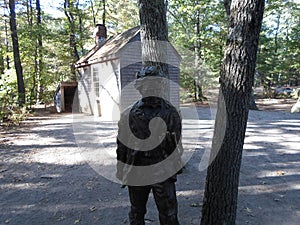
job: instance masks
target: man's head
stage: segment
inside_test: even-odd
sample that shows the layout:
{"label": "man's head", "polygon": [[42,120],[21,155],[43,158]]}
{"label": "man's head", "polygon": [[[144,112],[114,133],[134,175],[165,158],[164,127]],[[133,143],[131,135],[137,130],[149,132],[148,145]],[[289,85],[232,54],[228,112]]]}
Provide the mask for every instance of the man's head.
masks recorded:
{"label": "man's head", "polygon": [[157,96],[158,97],[162,95],[164,84],[164,77],[162,73],[160,72],[156,66],[146,66],[141,69],[141,71],[136,74],[135,88],[138,90],[143,97],[153,96]]}

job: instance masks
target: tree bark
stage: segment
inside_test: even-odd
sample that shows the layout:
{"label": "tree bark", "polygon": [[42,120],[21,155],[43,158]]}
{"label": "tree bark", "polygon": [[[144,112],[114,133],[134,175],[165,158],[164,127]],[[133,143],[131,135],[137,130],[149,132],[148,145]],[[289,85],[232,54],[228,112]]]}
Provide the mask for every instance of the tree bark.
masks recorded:
{"label": "tree bark", "polygon": [[5,69],[4,56],[3,46],[0,42],[0,79],[1,79],[3,74],[4,74]]}
{"label": "tree bark", "polygon": [[[195,65],[195,73],[194,71],[195,87],[194,89],[195,93],[195,98],[196,102],[198,100],[202,102],[203,100],[202,81],[200,70],[201,48],[201,42],[199,37],[200,35],[200,13],[198,8],[197,8],[195,14],[195,23],[194,32],[195,38],[194,45],[194,49],[195,59],[194,57]],[[200,1],[196,0],[195,3],[195,7],[197,7]]]}
{"label": "tree bark", "polygon": [[10,59],[7,53],[9,52],[9,40],[8,42],[9,38],[8,29],[6,17],[8,16],[6,15],[4,15],[4,22],[5,38],[5,42],[6,58],[5,57],[6,64],[6,68],[9,69],[10,69]]}
{"label": "tree bark", "polygon": [[[41,101],[43,101],[44,96],[44,87],[42,79],[42,74],[44,65],[43,60],[43,39],[42,32],[39,32],[38,34],[37,41],[37,45],[36,49],[37,55],[37,65],[36,69],[37,77],[37,96],[36,100],[38,104]],[[41,31],[42,27],[42,18],[41,11],[40,0],[36,0],[36,8],[37,12],[36,19],[37,26]]]}
{"label": "tree bark", "polygon": [[90,0],[91,11],[93,20],[93,25],[95,28],[96,24],[96,14],[95,13],[93,0]]}
{"label": "tree bark", "polygon": [[104,0],[102,0],[102,23],[105,27],[106,21],[106,1]]}
{"label": "tree bark", "polygon": [[10,25],[12,41],[13,45],[14,63],[17,76],[18,90],[18,97],[19,105],[22,106],[25,104],[25,86],[24,82],[23,71],[21,63],[19,48],[19,45],[17,31],[16,17],[15,8],[15,0],[9,0],[10,18]]}
{"label": "tree bark", "polygon": [[224,2],[223,2],[226,12],[227,17],[230,17],[230,10],[231,0],[224,0]]}
{"label": "tree bark", "polygon": [[71,0],[65,0],[64,3],[64,12],[68,20],[70,29],[69,43],[70,47],[70,53],[72,57],[72,61],[70,65],[71,75],[71,79],[72,81],[76,81],[77,79],[76,73],[75,62],[79,60],[79,54],[77,49],[76,34],[75,25],[76,27],[75,20],[75,19],[72,11],[74,7],[74,2]]}
{"label": "tree bark", "polygon": [[[34,59],[34,74],[30,76],[32,82],[30,86],[31,86],[29,96],[30,94],[29,101],[29,106],[33,105],[33,101],[35,100],[37,88],[37,52],[36,47],[34,52],[33,51]],[[26,2],[26,6],[27,12],[26,10],[27,23],[28,27],[29,27],[33,30],[31,30],[32,34],[35,34],[34,29],[32,29],[34,27],[33,24],[34,11],[32,5],[32,0],[27,0]],[[35,47],[37,46],[33,46]]]}
{"label": "tree bark", "polygon": [[222,67],[220,73],[220,92],[218,102],[218,107],[216,119],[210,159],[210,163],[207,173],[205,192],[203,203],[201,225],[235,225],[238,191],[239,175],[244,141],[249,109],[249,101],[254,78],[257,50],[260,30],[263,16],[264,6],[264,0],[244,0],[242,1],[232,1],[229,19],[229,32],[226,44],[225,55]]}
{"label": "tree bark", "polygon": [[142,60],[143,66],[157,66],[167,79],[168,77],[167,52],[168,34],[168,29],[166,15],[166,2],[163,0],[138,0],[139,9],[140,17],[141,30],[142,52]]}

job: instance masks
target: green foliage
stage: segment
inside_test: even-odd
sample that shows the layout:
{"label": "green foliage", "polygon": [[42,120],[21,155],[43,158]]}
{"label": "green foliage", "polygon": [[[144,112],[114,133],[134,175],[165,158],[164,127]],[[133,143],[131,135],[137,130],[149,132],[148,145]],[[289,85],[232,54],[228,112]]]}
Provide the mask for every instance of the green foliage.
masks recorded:
{"label": "green foliage", "polygon": [[120,1],[114,0],[107,0],[107,7],[106,5],[107,11],[107,16],[106,20],[109,33],[112,35],[122,32],[125,30],[138,26],[140,24],[139,19],[139,14],[137,5],[137,1],[133,0],[124,0]]}
{"label": "green foliage", "polygon": [[[74,72],[72,66],[76,60],[74,49],[69,43],[73,37],[79,58],[86,53],[94,46],[93,32],[95,23],[103,23],[103,1],[95,1],[61,0],[51,7],[59,9],[58,15],[49,13],[42,0],[42,24],[37,24],[37,16],[36,1],[19,0],[17,4],[17,26],[21,57],[27,96],[27,104],[32,105],[38,103],[51,103],[56,86],[62,81],[68,81],[74,79]],[[205,91],[215,88],[218,84],[219,70],[223,58],[227,27],[227,18],[222,1],[172,0],[168,3],[169,39],[177,48],[182,57],[181,72],[181,85],[186,91],[188,96],[195,96],[195,82]],[[275,1],[267,1],[265,17],[261,34],[257,65],[257,75],[256,84],[265,86],[266,90],[271,89],[268,85],[282,84],[299,85],[300,75],[300,16],[299,3],[290,0],[286,1]],[[133,0],[118,1],[114,0],[106,0],[105,20],[109,36],[139,25],[139,17],[137,1]],[[1,2],[3,10],[0,20],[0,81],[4,79],[4,74],[15,77],[11,70],[13,66],[13,57],[11,39],[9,29],[9,21],[7,5]],[[6,82],[7,88],[11,88],[11,92],[5,94],[6,102],[16,102],[14,95],[17,91],[15,82]],[[195,32],[196,23],[199,16],[199,33]],[[72,16],[72,22],[69,21],[64,11]],[[64,9],[64,1],[67,1],[67,7]],[[1,90],[3,100],[3,86]],[[42,39],[42,44],[38,42]]]}
{"label": "green foliage", "polygon": [[284,85],[299,85],[300,69],[300,44],[299,40],[300,36],[300,22],[299,3],[292,1],[268,1],[266,5],[265,15],[260,40],[260,48],[259,48],[257,65],[258,79],[257,83],[264,85],[268,89],[268,82],[271,86]]}
{"label": "green foliage", "polygon": [[22,121],[26,118],[27,114],[26,106],[20,107],[19,108],[18,102],[17,87],[16,80],[12,78],[9,73],[2,75],[0,81],[0,125],[4,124],[9,125],[19,125],[21,121]]}
{"label": "green foliage", "polygon": [[[181,69],[181,80],[183,87],[193,93],[195,89],[193,79],[190,77],[195,77],[196,81],[204,84],[203,77],[199,80],[194,76],[196,68],[195,63],[195,43],[199,43],[199,60],[197,64],[204,68],[209,74],[206,84],[211,85],[204,85],[203,89],[209,89],[216,85],[216,80],[219,75],[219,69],[223,59],[225,42],[227,31],[227,19],[224,6],[221,1],[173,0],[169,2],[169,12],[168,14],[170,39],[175,45],[188,50],[190,56],[188,60],[189,64],[188,66],[183,63]],[[265,86],[265,92],[271,96],[271,89],[268,85],[300,85],[300,43],[299,39],[300,35],[300,16],[299,3],[290,0],[286,1],[277,1],[267,1],[263,25],[260,40],[260,45],[258,54],[256,84]],[[195,33],[196,18],[199,13],[199,34]]]}
{"label": "green foliage", "polygon": [[[217,86],[216,79],[219,75],[219,70],[223,55],[223,48],[225,45],[225,40],[227,29],[227,19],[223,5],[210,1],[201,1],[189,0],[185,1],[181,0],[174,0],[170,2],[168,11],[169,21],[169,30],[171,42],[176,46],[178,46],[179,51],[183,59],[181,66],[181,86],[189,92],[189,95],[195,96],[195,82],[205,91]],[[196,32],[197,25],[199,28],[199,32]]]}

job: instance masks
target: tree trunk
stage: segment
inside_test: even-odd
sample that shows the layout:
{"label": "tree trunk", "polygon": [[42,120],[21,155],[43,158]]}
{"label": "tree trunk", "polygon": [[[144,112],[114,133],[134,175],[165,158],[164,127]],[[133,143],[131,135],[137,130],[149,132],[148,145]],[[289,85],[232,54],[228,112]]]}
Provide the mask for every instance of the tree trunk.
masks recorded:
{"label": "tree trunk", "polygon": [[[200,70],[201,48],[201,42],[199,37],[200,35],[200,14],[199,9],[197,9],[195,15],[195,23],[194,32],[195,36],[194,47],[194,53],[195,57],[194,59],[195,63],[194,67],[195,66],[194,78],[196,82],[195,83],[195,89],[194,87],[195,94],[195,98],[196,102],[198,100],[202,102],[203,100],[202,81]],[[197,0],[195,1],[195,5],[196,7],[199,3],[199,1]]]}
{"label": "tree trunk", "polygon": [[167,79],[168,77],[167,54],[168,32],[167,22],[166,15],[166,5],[164,0],[138,0],[141,28],[142,54],[142,60],[143,66],[157,66]]}
{"label": "tree trunk", "polygon": [[19,48],[19,45],[17,31],[16,19],[15,6],[15,0],[9,0],[10,18],[10,25],[12,41],[13,45],[14,63],[17,76],[18,90],[18,97],[19,105],[22,106],[25,104],[25,86],[24,82],[23,71],[21,63]]}
{"label": "tree trunk", "polygon": [[[32,79],[30,87],[29,100],[29,104],[30,108],[33,104],[34,99],[35,100],[37,88],[37,50],[35,49],[34,53],[33,51],[34,59],[34,73],[29,77]],[[32,5],[32,0],[27,0],[26,3],[26,9],[27,9],[26,13],[27,23],[28,27],[32,28],[34,27],[33,24],[34,11]],[[34,33],[33,31],[32,33]]]}
{"label": "tree trunk", "polygon": [[263,16],[264,4],[264,0],[244,0],[242,1],[232,1],[229,20],[229,32],[226,45],[224,61],[220,73],[220,92],[218,102],[218,107],[216,119],[210,159],[210,164],[208,168],[206,181],[205,194],[203,204],[201,223],[203,225],[235,225],[238,191],[239,175],[244,141],[249,109],[249,101],[253,83],[254,77],[259,35]]}
{"label": "tree trunk", "polygon": [[[36,50],[37,54],[37,65],[36,69],[37,77],[37,103],[39,103],[41,101],[43,101],[44,96],[44,86],[42,81],[43,63],[43,39],[42,32],[40,32],[38,33],[37,42],[37,46]],[[37,14],[36,19],[37,27],[40,29],[38,30],[42,29],[42,20],[41,11],[40,0],[36,0],[36,6]]]}
{"label": "tree trunk", "polygon": [[[278,60],[279,56],[278,49],[280,48],[279,45],[279,39],[280,25],[281,25],[280,23],[281,15],[279,14],[278,13],[277,18],[275,32],[274,42],[275,46],[273,57],[273,65],[276,66],[279,62]],[[271,77],[272,77],[272,82],[273,84],[277,84],[281,85],[280,78],[280,72],[274,72]]]}
{"label": "tree trunk", "polygon": [[71,75],[71,79],[72,81],[76,81],[77,79],[76,73],[75,62],[79,60],[79,54],[77,49],[76,34],[75,27],[76,27],[74,15],[72,10],[74,9],[74,4],[72,0],[65,0],[64,3],[64,12],[68,20],[70,29],[69,43],[70,47],[70,52],[72,59],[72,61],[70,65]]}
{"label": "tree trunk", "polygon": [[95,13],[93,0],[90,0],[91,7],[91,11],[93,20],[93,25],[95,28],[96,24],[96,14]]}
{"label": "tree trunk", "polygon": [[10,67],[10,59],[7,53],[9,52],[9,40],[8,42],[9,38],[8,29],[6,17],[8,16],[4,15],[5,19],[4,20],[5,38],[6,56],[6,67],[9,71]]}
{"label": "tree trunk", "polygon": [[4,57],[4,53],[2,44],[0,42],[0,78],[1,80],[3,73],[4,75],[5,68]]}
{"label": "tree trunk", "polygon": [[102,0],[102,23],[105,27],[106,21],[106,1],[104,0]]}
{"label": "tree trunk", "polygon": [[254,91],[253,89],[250,96],[249,105],[249,109],[252,110],[258,110],[258,108],[255,101]]}

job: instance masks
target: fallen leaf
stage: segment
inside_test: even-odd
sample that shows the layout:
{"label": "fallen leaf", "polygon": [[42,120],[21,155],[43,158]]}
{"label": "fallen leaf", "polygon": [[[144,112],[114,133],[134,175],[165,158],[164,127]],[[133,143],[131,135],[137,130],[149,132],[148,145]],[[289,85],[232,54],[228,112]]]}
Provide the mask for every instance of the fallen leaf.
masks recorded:
{"label": "fallen leaf", "polygon": [[203,205],[200,203],[193,203],[189,206],[194,207],[201,207]]}
{"label": "fallen leaf", "polygon": [[58,221],[61,221],[65,219],[65,216],[60,216],[58,219]]}
{"label": "fallen leaf", "polygon": [[80,219],[76,220],[75,219],[74,224],[76,224],[80,223]]}
{"label": "fallen leaf", "polygon": [[246,209],[247,213],[252,213],[253,212],[252,209],[251,209],[247,207],[246,207],[245,211]]}
{"label": "fallen leaf", "polygon": [[91,208],[90,206],[89,211],[92,212],[96,210],[96,207],[94,206],[92,207]]}
{"label": "fallen leaf", "polygon": [[277,175],[280,176],[286,175],[285,174],[285,172],[283,171],[277,171]]}

